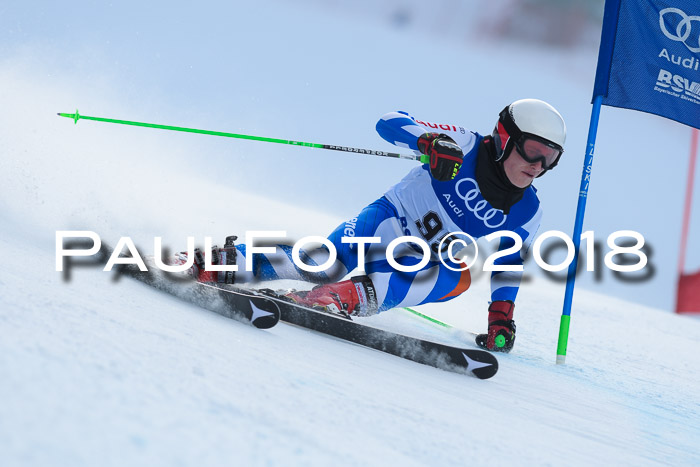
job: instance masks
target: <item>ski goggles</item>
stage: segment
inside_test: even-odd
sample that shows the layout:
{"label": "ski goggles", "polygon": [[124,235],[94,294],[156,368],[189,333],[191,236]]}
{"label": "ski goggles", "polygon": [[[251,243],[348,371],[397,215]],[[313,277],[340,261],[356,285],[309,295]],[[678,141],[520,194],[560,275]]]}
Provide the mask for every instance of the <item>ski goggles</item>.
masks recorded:
{"label": "ski goggles", "polygon": [[514,141],[514,145],[522,158],[529,163],[533,163],[541,162],[544,170],[550,170],[556,166],[563,152],[563,148],[557,144],[532,134],[523,133],[521,137],[516,141]]}

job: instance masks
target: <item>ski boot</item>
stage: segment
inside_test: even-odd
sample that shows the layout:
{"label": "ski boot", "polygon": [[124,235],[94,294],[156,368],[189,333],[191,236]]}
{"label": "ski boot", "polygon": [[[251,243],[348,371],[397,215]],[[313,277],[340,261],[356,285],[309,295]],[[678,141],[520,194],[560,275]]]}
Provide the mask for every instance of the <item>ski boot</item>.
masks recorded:
{"label": "ski boot", "polygon": [[353,277],[349,280],[335,283],[317,286],[308,291],[293,291],[285,294],[285,298],[295,303],[321,311],[341,316],[349,319],[353,316],[368,316],[378,313],[376,291],[370,278],[365,275]]}

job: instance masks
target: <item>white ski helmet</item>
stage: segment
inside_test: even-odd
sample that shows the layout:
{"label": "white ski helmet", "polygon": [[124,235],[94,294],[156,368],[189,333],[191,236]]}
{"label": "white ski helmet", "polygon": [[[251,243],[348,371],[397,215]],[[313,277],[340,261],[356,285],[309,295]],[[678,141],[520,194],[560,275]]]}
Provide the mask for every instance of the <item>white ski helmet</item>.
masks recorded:
{"label": "white ski helmet", "polygon": [[[496,146],[496,161],[502,161],[509,156],[512,148],[516,147],[521,156],[529,162],[541,161],[544,170],[540,176],[557,165],[562,153],[566,137],[566,125],[560,113],[548,103],[537,99],[523,99],[514,102],[503,109],[499,115],[499,119],[492,135]],[[531,158],[524,149],[527,140],[535,140],[554,150],[546,155],[537,155]]]}

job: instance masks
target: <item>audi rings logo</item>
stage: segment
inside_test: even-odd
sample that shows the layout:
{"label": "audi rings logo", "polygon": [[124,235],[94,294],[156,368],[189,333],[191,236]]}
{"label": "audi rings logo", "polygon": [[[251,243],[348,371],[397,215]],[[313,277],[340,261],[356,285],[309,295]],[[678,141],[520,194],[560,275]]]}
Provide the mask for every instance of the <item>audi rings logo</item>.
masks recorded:
{"label": "audi rings logo", "polygon": [[[507,216],[500,210],[493,208],[488,208],[489,204],[486,200],[482,199],[473,204],[470,203],[480,196],[480,191],[475,180],[468,178],[464,178],[457,183],[455,187],[457,195],[464,201],[466,209],[473,213],[476,218],[484,222],[485,227],[496,228],[502,226],[506,221]],[[461,185],[466,182],[470,182],[470,186],[462,188]]]}
{"label": "audi rings logo", "polygon": [[[677,8],[667,8],[660,11],[659,16],[659,21],[660,27],[665,36],[673,41],[682,42],[691,52],[696,53],[700,52],[700,16],[689,16],[683,11]],[[678,20],[675,30],[671,26],[671,32],[667,26],[667,20],[670,26]]]}

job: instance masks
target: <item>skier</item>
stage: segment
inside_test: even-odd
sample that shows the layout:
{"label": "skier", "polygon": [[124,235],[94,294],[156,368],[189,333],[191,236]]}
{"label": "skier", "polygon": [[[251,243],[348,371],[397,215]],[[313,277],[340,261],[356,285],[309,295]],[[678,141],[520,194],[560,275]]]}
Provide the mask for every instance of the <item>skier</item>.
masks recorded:
{"label": "skier", "polygon": [[[411,149],[430,157],[430,162],[416,167],[381,197],[363,209],[358,216],[338,226],[327,239],[336,247],[337,259],[329,270],[319,273],[308,273],[292,263],[292,246],[278,245],[274,254],[253,253],[253,272],[242,269],[234,273],[204,271],[200,251],[191,272],[200,281],[247,283],[258,280],[297,279],[321,284],[309,291],[291,291],[286,297],[303,305],[352,316],[367,316],[392,308],[451,300],[468,289],[471,282],[470,271],[448,266],[441,260],[447,254],[440,243],[449,233],[463,232],[477,238],[502,230],[514,232],[522,239],[522,249],[496,259],[495,266],[520,265],[539,227],[542,211],[532,181],[556,166],[562,154],[566,133],[565,123],[559,112],[546,102],[534,99],[523,99],[506,106],[501,112],[492,134],[485,137],[457,126],[421,122],[405,112],[392,112],[383,116],[376,125],[379,136],[397,146]],[[515,341],[514,303],[523,272],[496,271],[491,274],[491,300],[488,309],[488,332],[477,337],[477,344],[487,350],[509,352]],[[386,246],[400,236],[416,236],[431,246],[430,260],[416,272],[404,272],[392,267],[386,257]],[[243,264],[247,256],[246,245],[234,245],[230,236],[224,249],[215,248],[212,264]],[[407,267],[419,265],[425,253],[413,243],[402,243],[393,253],[397,263]],[[358,267],[358,245],[341,241],[343,237],[380,237],[382,242],[366,245],[364,274],[340,280]],[[304,263],[310,265],[324,264],[329,256],[329,248],[323,247],[300,252]],[[499,252],[515,245],[513,239],[502,236]]]}

